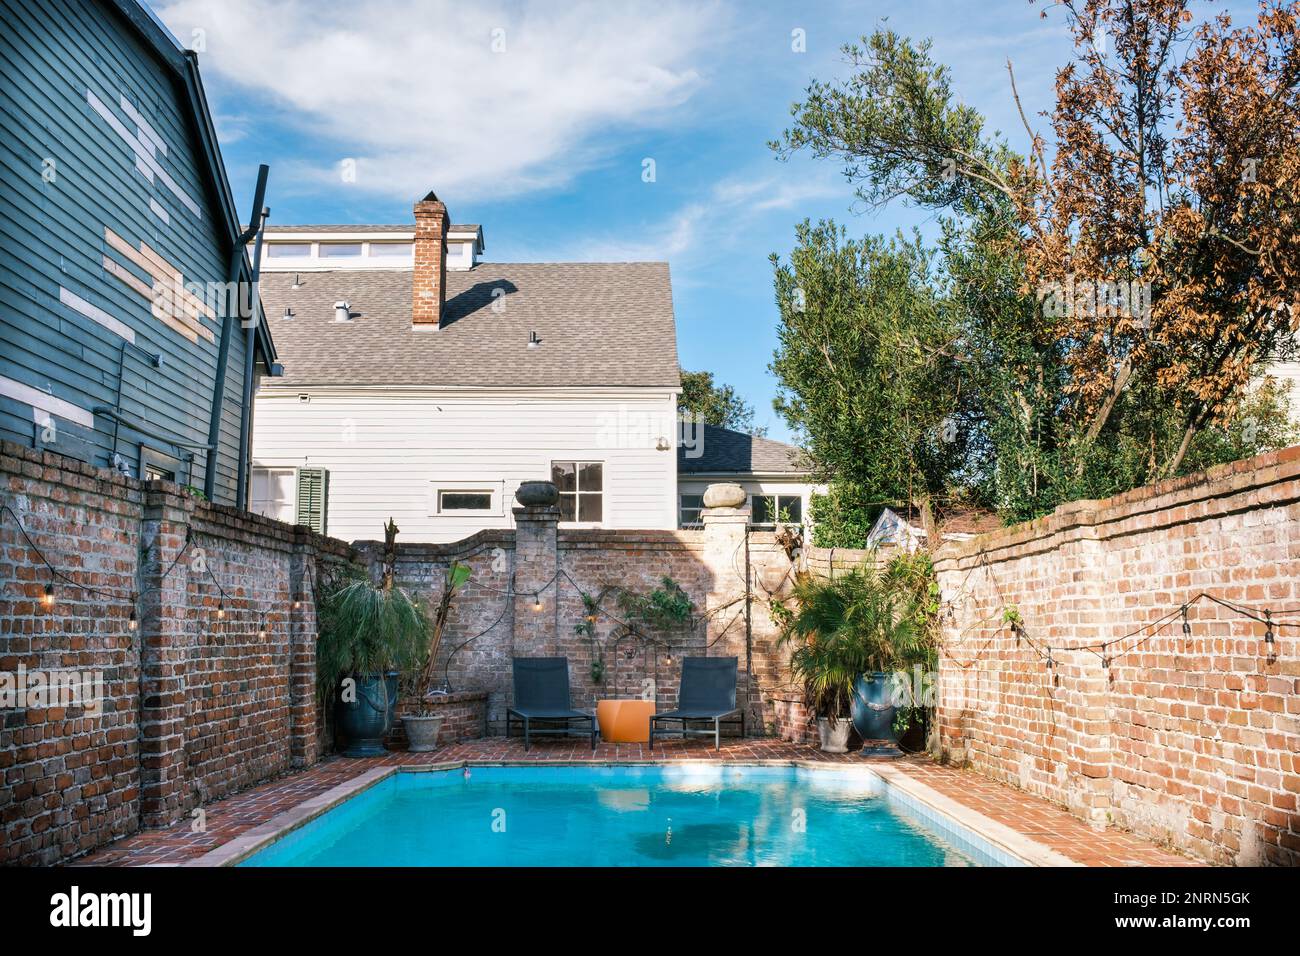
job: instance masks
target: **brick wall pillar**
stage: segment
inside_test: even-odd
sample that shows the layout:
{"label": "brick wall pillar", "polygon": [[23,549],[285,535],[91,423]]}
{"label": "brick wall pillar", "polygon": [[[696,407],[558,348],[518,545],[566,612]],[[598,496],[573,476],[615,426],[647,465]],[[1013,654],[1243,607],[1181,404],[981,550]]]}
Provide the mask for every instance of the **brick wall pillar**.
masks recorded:
{"label": "brick wall pillar", "polygon": [[[753,687],[748,679],[749,634],[744,614],[752,611],[743,598],[747,587],[745,575],[754,573],[747,566],[747,532],[752,509],[746,504],[735,507],[714,507],[702,509],[705,538],[703,561],[708,567],[721,570],[711,576],[709,589],[700,612],[710,614],[706,639],[709,656],[737,656],[738,662],[737,704],[746,710],[746,729],[749,734],[760,733],[763,726],[763,708],[756,675]],[[723,610],[716,610],[738,598],[742,597],[741,601]],[[724,628],[727,634],[718,639]]]}
{"label": "brick wall pillar", "polygon": [[319,720],[316,690],[316,667],[317,615],[314,591],[318,562],[318,553],[312,542],[312,534],[300,526],[296,530],[290,574],[290,669],[289,688],[290,710],[290,751],[293,767],[304,767],[315,763],[319,756]]}
{"label": "brick wall pillar", "polygon": [[[1068,801],[1071,810],[1094,826],[1105,827],[1111,811],[1111,746],[1107,676],[1099,655],[1088,650],[1053,653],[1060,674],[1061,694],[1066,711],[1064,751],[1069,782]],[[1070,624],[1063,631],[1067,647],[1099,643],[1112,636],[1110,622],[1110,581],[1103,544],[1089,533],[1063,545],[1049,560],[1049,575],[1068,583],[1069,600],[1058,603]],[[1095,524],[1095,517],[1088,513],[1088,525]]]}
{"label": "brick wall pillar", "polygon": [[161,481],[146,484],[142,544],[146,549],[140,575],[141,714],[139,728],[141,764],[141,823],[147,827],[162,827],[178,821],[184,812],[186,777],[184,738],[188,699],[186,690],[187,644],[185,629],[187,616],[189,580],[194,561],[204,558],[193,546],[182,556],[194,503],[189,497],[168,491]]}
{"label": "brick wall pillar", "polygon": [[556,640],[558,619],[556,574],[558,569],[558,534],[559,508],[554,506],[520,506],[513,509],[516,527],[515,540],[515,592],[512,611],[515,656],[556,656],[563,653]]}

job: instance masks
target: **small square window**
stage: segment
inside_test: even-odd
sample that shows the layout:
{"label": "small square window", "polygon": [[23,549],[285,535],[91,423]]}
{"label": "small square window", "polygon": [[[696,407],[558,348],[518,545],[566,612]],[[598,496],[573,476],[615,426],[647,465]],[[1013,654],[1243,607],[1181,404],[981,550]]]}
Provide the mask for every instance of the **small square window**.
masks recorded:
{"label": "small square window", "polygon": [[755,527],[773,528],[778,524],[802,524],[802,497],[798,495],[753,495],[751,499],[751,524]]}
{"label": "small square window", "polygon": [[599,523],[603,521],[603,462],[558,461],[552,463],[552,480],[560,491],[560,518],[561,522]]}

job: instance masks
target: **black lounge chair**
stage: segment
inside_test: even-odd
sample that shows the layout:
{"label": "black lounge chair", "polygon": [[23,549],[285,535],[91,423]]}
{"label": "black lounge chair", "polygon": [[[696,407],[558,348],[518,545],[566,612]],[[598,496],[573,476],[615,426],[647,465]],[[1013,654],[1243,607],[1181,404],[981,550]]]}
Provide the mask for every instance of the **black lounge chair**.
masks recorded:
{"label": "black lounge chair", "polygon": [[[720,730],[722,722],[735,723],[735,719],[725,720],[738,713],[741,735],[745,736],[745,717],[743,709],[736,706],[738,660],[734,657],[688,657],[683,659],[677,709],[653,715],[650,719],[649,746],[653,750],[655,734],[680,733],[684,736],[715,736],[715,749],[720,749]],[[713,729],[687,730],[687,721],[713,721]],[[680,730],[657,727],[657,721],[680,721]]]}
{"label": "black lounge chair", "polygon": [[[513,658],[514,705],[507,710],[506,736],[510,736],[512,718],[518,718],[523,724],[525,751],[529,749],[530,735],[590,736],[592,751],[596,748],[598,729],[596,718],[592,713],[571,708],[567,657],[552,658]],[[531,721],[558,722],[564,725],[559,728],[531,728]],[[590,729],[575,728],[571,725],[575,720],[589,723]]]}

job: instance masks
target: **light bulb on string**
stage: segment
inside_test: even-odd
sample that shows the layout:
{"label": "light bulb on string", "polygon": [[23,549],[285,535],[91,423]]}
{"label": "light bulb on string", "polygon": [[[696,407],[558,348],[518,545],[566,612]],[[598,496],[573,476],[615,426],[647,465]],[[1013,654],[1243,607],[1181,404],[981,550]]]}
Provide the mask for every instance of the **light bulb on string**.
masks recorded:
{"label": "light bulb on string", "polygon": [[55,602],[54,588],[52,583],[46,583],[41,599],[42,605],[48,608],[53,606]]}
{"label": "light bulb on string", "polygon": [[1185,603],[1181,608],[1182,624],[1182,632],[1185,641],[1190,640],[1191,634],[1191,627],[1187,615],[1188,607]]}
{"label": "light bulb on string", "polygon": [[532,607],[533,611],[541,613],[544,609],[543,601],[540,593],[535,593],[533,597],[534,598]]}
{"label": "light bulb on string", "polygon": [[224,600],[219,600],[216,614],[217,620],[224,620],[225,616]]}

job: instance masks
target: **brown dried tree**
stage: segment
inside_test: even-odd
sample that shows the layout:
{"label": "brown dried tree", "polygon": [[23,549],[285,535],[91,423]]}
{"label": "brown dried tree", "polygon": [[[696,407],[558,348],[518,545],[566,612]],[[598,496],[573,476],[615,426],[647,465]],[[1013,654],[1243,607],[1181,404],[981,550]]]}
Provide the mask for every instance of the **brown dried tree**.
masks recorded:
{"label": "brown dried tree", "polygon": [[1296,48],[1300,2],[1262,2],[1255,23],[1239,28],[1225,15],[1193,28],[1186,0],[1066,0],[1060,3],[1075,38],[1076,59],[1057,73],[1053,158],[1047,162],[1043,139],[1027,128],[1033,144],[1030,158],[1006,184],[1021,217],[1027,288],[1046,302],[1070,289],[1064,308],[1049,309],[1054,334],[1066,343],[1077,433],[1085,443],[1096,439],[1125,389],[1138,378],[1153,382],[1176,401],[1185,431],[1174,453],[1150,462],[1151,478],[1176,472],[1199,429],[1227,419],[1262,362],[1290,353],[1300,315],[1300,141],[1300,49]]}

